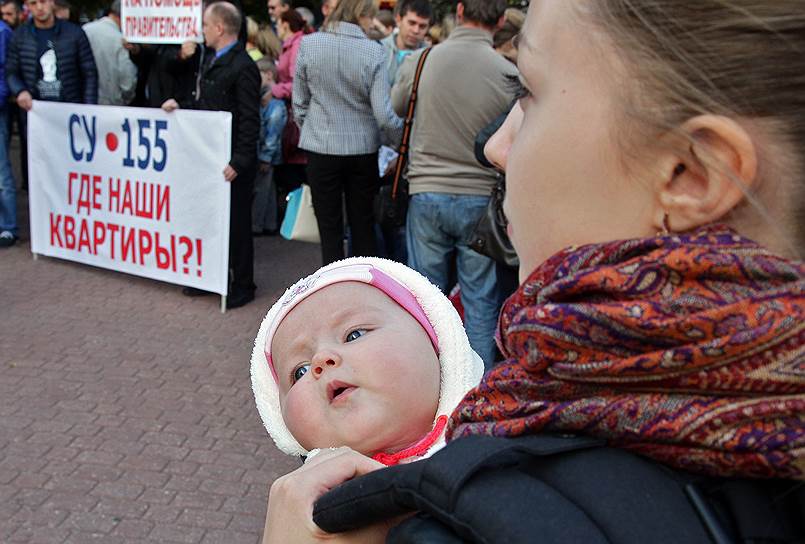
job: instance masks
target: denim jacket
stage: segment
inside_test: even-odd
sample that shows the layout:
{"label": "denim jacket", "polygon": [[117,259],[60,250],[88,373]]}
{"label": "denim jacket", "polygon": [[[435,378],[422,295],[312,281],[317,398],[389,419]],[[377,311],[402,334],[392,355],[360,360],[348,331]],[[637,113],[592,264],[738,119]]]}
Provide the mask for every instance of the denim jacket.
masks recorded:
{"label": "denim jacket", "polygon": [[272,98],[266,106],[261,106],[261,127],[260,138],[258,148],[258,160],[273,165],[279,165],[282,161],[282,152],[281,139],[283,130],[287,121],[287,113],[285,103],[283,100]]}

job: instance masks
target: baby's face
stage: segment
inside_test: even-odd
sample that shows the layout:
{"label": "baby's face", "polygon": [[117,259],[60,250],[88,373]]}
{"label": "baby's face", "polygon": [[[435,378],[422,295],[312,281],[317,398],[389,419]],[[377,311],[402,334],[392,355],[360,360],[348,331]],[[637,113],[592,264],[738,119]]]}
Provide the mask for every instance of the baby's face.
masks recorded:
{"label": "baby's face", "polygon": [[382,452],[393,453],[411,445],[431,430],[438,405],[440,386],[440,369],[437,355],[425,330],[411,315],[380,290],[359,282],[343,282],[331,285],[311,295],[296,306],[283,320],[274,337],[271,352],[279,382],[280,400],[283,418],[294,437],[306,449],[347,446],[366,455]]}

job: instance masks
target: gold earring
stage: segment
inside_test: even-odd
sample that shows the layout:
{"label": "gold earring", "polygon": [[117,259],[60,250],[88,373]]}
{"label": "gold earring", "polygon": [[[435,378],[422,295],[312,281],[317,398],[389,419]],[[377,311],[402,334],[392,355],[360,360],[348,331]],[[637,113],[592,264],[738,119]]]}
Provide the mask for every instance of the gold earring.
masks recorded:
{"label": "gold earring", "polygon": [[657,235],[658,237],[662,236],[666,236],[671,234],[670,224],[669,223],[669,212],[664,212],[662,223],[662,230],[657,231]]}

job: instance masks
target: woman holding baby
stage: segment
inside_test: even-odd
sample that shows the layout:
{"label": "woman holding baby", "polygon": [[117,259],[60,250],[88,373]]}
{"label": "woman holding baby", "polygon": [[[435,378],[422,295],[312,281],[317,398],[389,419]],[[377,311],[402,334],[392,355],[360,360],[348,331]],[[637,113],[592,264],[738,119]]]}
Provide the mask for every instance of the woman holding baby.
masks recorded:
{"label": "woman holding baby", "polygon": [[[533,0],[518,45],[518,101],[504,125],[487,146],[487,157],[507,174],[506,214],[520,262],[520,289],[504,304],[499,323],[500,345],[507,360],[490,371],[453,411],[446,433],[448,441],[476,433],[508,437],[562,431],[593,436],[679,470],[720,477],[805,479],[805,241],[805,15],[798,1],[726,0],[585,0],[577,2]],[[266,543],[290,538],[279,519],[293,519],[293,538],[304,541],[329,538],[310,519],[313,501],[331,487],[380,466],[353,451],[328,452],[271,486]],[[382,539],[382,526],[372,535]]]}

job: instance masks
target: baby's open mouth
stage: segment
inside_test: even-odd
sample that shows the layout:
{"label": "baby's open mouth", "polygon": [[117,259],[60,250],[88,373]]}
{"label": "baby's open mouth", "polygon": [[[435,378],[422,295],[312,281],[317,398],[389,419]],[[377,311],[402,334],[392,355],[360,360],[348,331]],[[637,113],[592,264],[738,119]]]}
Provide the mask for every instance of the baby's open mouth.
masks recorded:
{"label": "baby's open mouth", "polygon": [[329,402],[332,403],[345,395],[358,388],[356,386],[343,382],[337,381],[337,380],[330,383],[327,388]]}

